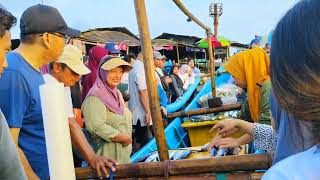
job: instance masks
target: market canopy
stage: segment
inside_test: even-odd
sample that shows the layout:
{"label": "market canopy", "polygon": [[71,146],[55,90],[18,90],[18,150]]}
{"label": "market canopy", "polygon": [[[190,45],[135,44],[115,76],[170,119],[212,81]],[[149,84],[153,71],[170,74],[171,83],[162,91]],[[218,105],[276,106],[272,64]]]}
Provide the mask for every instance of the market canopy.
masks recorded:
{"label": "market canopy", "polygon": [[110,28],[103,28],[91,29],[81,33],[81,38],[82,38],[87,41],[94,42],[102,43],[104,44],[109,42],[113,42],[119,44],[125,43],[129,46],[139,46],[140,44],[140,39],[126,28],[124,27],[114,27]]}
{"label": "market canopy", "polygon": [[152,42],[152,45],[154,49],[155,50],[159,51],[160,50],[173,50],[173,46],[179,45],[178,44],[178,43],[172,40],[168,39],[154,39],[150,42]]}
{"label": "market canopy", "polygon": [[187,46],[191,47],[195,47],[195,42],[199,41],[201,38],[193,36],[182,35],[166,33],[163,33],[163,34],[153,39],[154,40],[159,39],[163,39],[170,40],[177,43],[179,45]]}
{"label": "market canopy", "polygon": [[[231,45],[229,41],[225,38],[221,36],[218,36],[217,38],[214,36],[211,37],[212,45],[214,47],[226,47]],[[201,41],[196,42],[197,47],[204,48],[208,48],[208,43],[207,38],[204,38],[200,40]]]}

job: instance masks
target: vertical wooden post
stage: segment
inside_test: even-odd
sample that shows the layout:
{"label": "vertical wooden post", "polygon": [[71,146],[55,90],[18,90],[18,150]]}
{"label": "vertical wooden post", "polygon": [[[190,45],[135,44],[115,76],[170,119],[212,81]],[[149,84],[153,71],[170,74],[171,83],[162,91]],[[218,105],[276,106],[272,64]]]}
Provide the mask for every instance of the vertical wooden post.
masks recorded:
{"label": "vertical wooden post", "polygon": [[212,36],[210,32],[211,31],[207,31],[208,49],[209,53],[210,67],[211,86],[212,91],[212,95],[215,96],[216,96],[215,79],[214,77],[215,73],[215,69],[214,54],[212,44]]}
{"label": "vertical wooden post", "polygon": [[144,61],[145,75],[146,75],[148,92],[149,96],[149,104],[150,104],[153,123],[153,127],[157,145],[159,157],[161,161],[168,160],[169,156],[165,137],[164,132],[164,128],[162,120],[162,116],[160,110],[160,106],[157,87],[157,83],[155,77],[155,70],[153,58],[153,52],[151,44],[150,35],[148,24],[147,15],[144,0],[134,0],[136,15],[139,31]]}
{"label": "vertical wooden post", "polygon": [[180,63],[179,50],[179,46],[177,45],[176,44],[176,47],[177,59],[179,65]]}
{"label": "vertical wooden post", "polygon": [[218,16],[219,18],[218,11],[218,5],[216,4],[214,4],[214,15],[215,13],[214,20],[214,35],[217,39],[218,33]]}
{"label": "vertical wooden post", "polygon": [[127,43],[126,55],[129,55],[129,47],[130,47]]}

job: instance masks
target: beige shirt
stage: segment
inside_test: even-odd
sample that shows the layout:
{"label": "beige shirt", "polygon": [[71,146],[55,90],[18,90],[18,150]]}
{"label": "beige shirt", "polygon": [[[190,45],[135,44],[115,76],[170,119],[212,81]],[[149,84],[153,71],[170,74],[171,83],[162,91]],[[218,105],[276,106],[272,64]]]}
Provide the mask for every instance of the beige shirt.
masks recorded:
{"label": "beige shirt", "polygon": [[126,107],[124,115],[119,115],[112,112],[106,107],[100,99],[94,96],[90,96],[85,99],[82,106],[82,110],[87,130],[95,137],[96,141],[99,145],[99,149],[96,153],[99,155],[114,159],[115,160],[120,163],[130,163],[130,156],[132,148],[132,144],[124,147],[121,143],[113,142],[110,140],[121,133],[131,136],[132,134],[132,118],[131,113]]}

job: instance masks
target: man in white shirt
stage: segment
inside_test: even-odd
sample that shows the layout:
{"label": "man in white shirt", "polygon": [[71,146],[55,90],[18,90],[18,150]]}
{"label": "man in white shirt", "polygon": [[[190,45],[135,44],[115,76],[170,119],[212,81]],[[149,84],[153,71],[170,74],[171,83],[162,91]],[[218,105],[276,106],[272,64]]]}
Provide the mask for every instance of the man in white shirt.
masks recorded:
{"label": "man in white shirt", "polygon": [[150,128],[152,126],[151,113],[149,105],[148,91],[147,88],[145,74],[144,65],[142,57],[142,53],[139,53],[137,59],[133,65],[133,69],[129,73],[129,90],[130,98],[128,104],[129,108],[132,113],[133,119],[133,130],[134,146],[133,151],[135,151],[146,144],[152,136]]}
{"label": "man in white shirt", "polygon": [[96,155],[94,151],[91,147],[77,122],[76,121],[73,112],[73,108],[71,96],[70,87],[80,80],[80,76],[90,73],[90,70],[84,65],[83,60],[82,52],[75,46],[69,44],[65,46],[64,51],[59,60],[55,62],[50,64],[50,74],[45,74],[44,77],[45,83],[63,83],[65,86],[65,104],[67,111],[70,130],[71,139],[73,144],[82,155],[87,162],[88,162],[91,167],[93,167],[101,161],[112,163],[114,161],[111,161],[107,158]]}

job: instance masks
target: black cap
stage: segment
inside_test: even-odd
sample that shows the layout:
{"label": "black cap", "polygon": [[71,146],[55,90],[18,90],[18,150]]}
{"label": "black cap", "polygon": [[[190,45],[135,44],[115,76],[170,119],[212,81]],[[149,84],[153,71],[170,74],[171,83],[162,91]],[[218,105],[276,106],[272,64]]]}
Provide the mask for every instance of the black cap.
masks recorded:
{"label": "black cap", "polygon": [[27,9],[24,11],[20,20],[20,28],[21,34],[39,34],[47,32],[50,33],[59,33],[73,37],[79,37],[80,35],[80,31],[68,27],[66,23],[61,15],[57,9],[53,7],[45,5],[39,5],[32,6]]}

